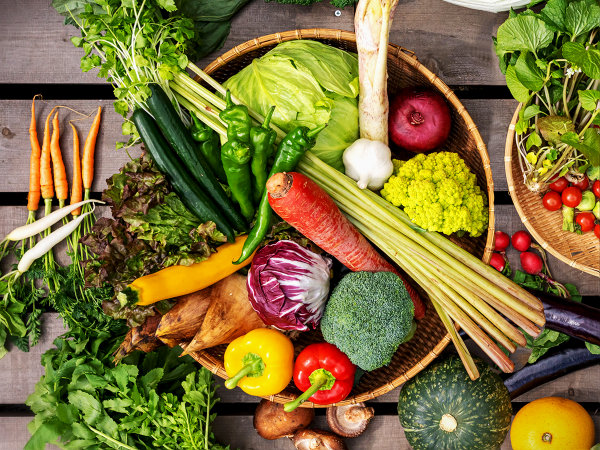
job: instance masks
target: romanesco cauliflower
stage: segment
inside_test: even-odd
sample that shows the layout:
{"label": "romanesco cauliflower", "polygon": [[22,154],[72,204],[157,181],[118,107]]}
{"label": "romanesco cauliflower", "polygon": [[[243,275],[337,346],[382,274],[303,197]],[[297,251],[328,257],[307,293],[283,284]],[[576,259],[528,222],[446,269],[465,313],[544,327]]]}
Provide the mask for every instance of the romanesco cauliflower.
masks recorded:
{"label": "romanesco cauliflower", "polygon": [[467,232],[474,237],[480,236],[487,228],[488,221],[487,198],[477,184],[476,176],[469,169],[465,163],[455,152],[435,152],[427,155],[420,154],[407,161],[394,160],[394,172],[382,190],[381,195],[388,201],[398,207],[402,207],[415,224],[430,231],[436,231],[448,234],[459,231]]}

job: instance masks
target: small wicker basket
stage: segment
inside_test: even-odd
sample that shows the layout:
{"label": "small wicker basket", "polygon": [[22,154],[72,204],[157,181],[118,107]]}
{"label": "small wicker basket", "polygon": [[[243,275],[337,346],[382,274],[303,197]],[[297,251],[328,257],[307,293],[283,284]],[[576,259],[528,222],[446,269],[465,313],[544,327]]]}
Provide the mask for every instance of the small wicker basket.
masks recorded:
{"label": "small wicker basket", "polygon": [[[444,148],[459,153],[476,175],[479,185],[488,194],[490,223],[488,233],[476,239],[468,238],[452,238],[457,243],[487,262],[491,256],[494,231],[493,184],[488,154],[477,128],[463,106],[450,88],[431,72],[419,63],[413,52],[394,45],[388,46],[389,95],[393,95],[405,86],[427,86],[443,94],[451,108],[453,119],[453,130]],[[409,342],[400,346],[389,365],[363,375],[348,398],[337,404],[341,405],[367,401],[393,390],[425,368],[450,342],[450,338],[430,302],[427,316],[419,322],[415,335]],[[313,39],[350,52],[356,52],[355,33],[340,30],[320,29],[304,29],[263,36],[239,45],[215,60],[205,70],[219,82],[223,82],[249,64],[253,59],[261,56],[281,42],[297,39]],[[191,354],[198,362],[222,378],[227,378],[223,363],[223,357],[226,346],[222,345]],[[309,344],[324,341],[319,331],[300,333],[294,343],[296,355]],[[295,399],[300,392],[291,383],[283,392],[267,398],[275,402],[284,403]],[[305,402],[302,407],[322,407],[309,402]]]}
{"label": "small wicker basket", "polygon": [[515,136],[515,127],[521,107],[517,107],[508,131],[505,150],[505,169],[509,192],[520,218],[530,233],[543,248],[562,261],[575,268],[600,278],[600,244],[593,232],[586,233],[582,235],[562,230],[562,218],[561,211],[549,211],[544,208],[541,196],[530,191],[523,182],[523,174],[518,160],[519,156]]}

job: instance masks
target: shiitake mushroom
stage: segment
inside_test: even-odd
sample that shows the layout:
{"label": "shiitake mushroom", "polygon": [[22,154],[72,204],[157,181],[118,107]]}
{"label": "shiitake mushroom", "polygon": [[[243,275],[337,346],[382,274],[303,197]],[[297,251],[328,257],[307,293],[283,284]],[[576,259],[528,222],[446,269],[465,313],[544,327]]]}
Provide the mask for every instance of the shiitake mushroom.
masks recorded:
{"label": "shiitake mushroom", "polygon": [[311,408],[297,408],[291,412],[284,412],[282,404],[276,403],[263,399],[257,407],[253,420],[254,427],[260,436],[269,440],[274,440],[283,437],[292,437],[297,431],[308,427],[314,418],[316,412]]}

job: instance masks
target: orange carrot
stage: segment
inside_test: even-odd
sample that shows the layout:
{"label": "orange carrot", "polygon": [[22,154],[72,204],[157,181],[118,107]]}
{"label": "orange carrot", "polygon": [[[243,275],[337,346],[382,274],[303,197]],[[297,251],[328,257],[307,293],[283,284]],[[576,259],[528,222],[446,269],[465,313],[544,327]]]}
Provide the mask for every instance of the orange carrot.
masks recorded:
{"label": "orange carrot", "polygon": [[59,129],[58,110],[53,118],[53,130],[50,147],[54,179],[54,185],[56,192],[56,196],[59,201],[60,207],[64,206],[64,202],[68,197],[68,185],[65,167],[63,161],[59,143],[60,131]]}
{"label": "orange carrot", "polygon": [[46,120],[45,124],[43,141],[40,159],[40,176],[41,196],[46,200],[51,200],[54,195],[54,189],[52,175],[50,148],[51,141],[50,128],[50,118],[54,111],[54,107],[50,112]]}
{"label": "orange carrot", "polygon": [[[79,145],[79,140],[77,130],[74,125],[70,122],[73,132],[73,178],[70,204],[79,203],[83,198],[83,194],[82,173],[80,156]],[[81,207],[72,212],[73,217],[81,214]]]}
{"label": "orange carrot", "polygon": [[321,248],[335,257],[352,271],[360,271],[377,272],[384,271],[393,272],[401,277],[415,307],[414,314],[417,319],[423,318],[425,314],[425,307],[419,295],[409,283],[401,275],[396,268],[380,255],[370,244],[366,239],[343,214],[331,198],[314,181],[299,173],[292,172],[275,174],[265,183],[268,194],[269,203],[274,212]]}
{"label": "orange carrot", "polygon": [[95,145],[99,129],[101,117],[101,107],[98,107],[98,111],[95,117],[85,142],[84,146],[82,162],[82,169],[83,187],[88,193],[91,188],[94,174],[94,159]]}
{"label": "orange carrot", "polygon": [[31,112],[31,120],[29,130],[31,148],[30,171],[29,185],[28,202],[27,207],[30,212],[34,212],[38,209],[41,191],[40,184],[40,166],[41,150],[37,134],[35,114],[35,96],[32,101]]}

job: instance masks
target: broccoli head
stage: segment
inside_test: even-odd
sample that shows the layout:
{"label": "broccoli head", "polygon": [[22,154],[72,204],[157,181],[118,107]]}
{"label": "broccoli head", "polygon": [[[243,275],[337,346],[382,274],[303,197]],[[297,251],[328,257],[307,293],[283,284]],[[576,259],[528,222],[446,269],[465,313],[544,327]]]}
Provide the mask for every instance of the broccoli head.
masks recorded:
{"label": "broccoli head", "polygon": [[394,160],[394,172],[382,190],[381,195],[389,202],[398,207],[403,207],[405,212],[416,225],[430,231],[436,231],[446,234],[462,231],[467,232],[474,237],[480,236],[487,228],[488,222],[487,198],[477,184],[476,177],[461,158],[454,152],[437,152],[426,155],[420,154],[405,162]]}
{"label": "broccoli head", "polygon": [[414,306],[402,280],[395,274],[388,272],[354,272],[346,275],[334,289],[329,299],[320,325],[322,333],[326,341],[335,345],[349,357],[351,361],[365,371],[371,371],[388,364],[399,345],[411,337],[413,329]]}

